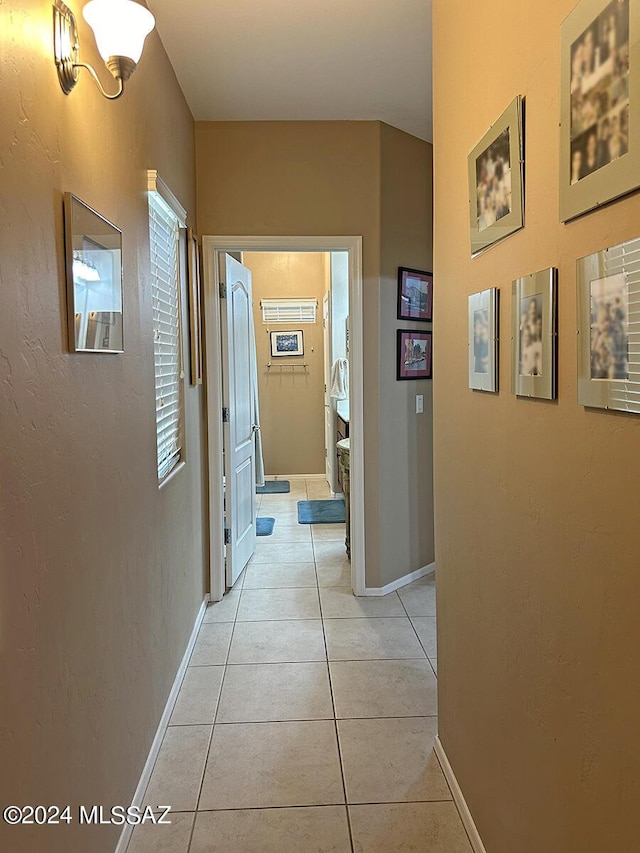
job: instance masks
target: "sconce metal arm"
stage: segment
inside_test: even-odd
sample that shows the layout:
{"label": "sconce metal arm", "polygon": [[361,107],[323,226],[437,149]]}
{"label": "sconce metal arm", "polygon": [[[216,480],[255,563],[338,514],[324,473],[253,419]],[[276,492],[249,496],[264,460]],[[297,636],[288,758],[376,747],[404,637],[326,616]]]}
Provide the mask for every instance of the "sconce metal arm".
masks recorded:
{"label": "sconce metal arm", "polygon": [[95,70],[91,65],[83,63],[74,63],[73,68],[85,68],[91,75],[99,90],[103,97],[110,100],[115,100],[121,97],[124,91],[124,82],[122,77],[116,78],[118,83],[118,91],[114,94],[107,93],[101,83]]}

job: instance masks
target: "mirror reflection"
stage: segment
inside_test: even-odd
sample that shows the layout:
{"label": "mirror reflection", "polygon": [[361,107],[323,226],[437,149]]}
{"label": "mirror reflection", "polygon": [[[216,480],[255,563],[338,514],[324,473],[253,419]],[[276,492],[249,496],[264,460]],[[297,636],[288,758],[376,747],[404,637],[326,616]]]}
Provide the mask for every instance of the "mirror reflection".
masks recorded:
{"label": "mirror reflection", "polygon": [[72,351],[103,352],[123,352],[122,259],[122,235],[119,229],[74,196],[68,193],[65,197],[66,250],[67,254],[67,281],[69,308],[70,342]]}

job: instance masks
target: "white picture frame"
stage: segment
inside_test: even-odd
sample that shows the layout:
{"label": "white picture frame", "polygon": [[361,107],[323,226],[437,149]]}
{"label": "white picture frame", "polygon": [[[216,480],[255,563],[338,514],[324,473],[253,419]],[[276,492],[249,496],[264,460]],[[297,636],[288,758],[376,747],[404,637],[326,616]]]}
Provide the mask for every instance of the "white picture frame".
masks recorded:
{"label": "white picture frame", "polygon": [[284,357],[295,357],[304,355],[304,338],[302,329],[293,331],[274,331],[270,332],[271,351],[271,356],[275,358]]}

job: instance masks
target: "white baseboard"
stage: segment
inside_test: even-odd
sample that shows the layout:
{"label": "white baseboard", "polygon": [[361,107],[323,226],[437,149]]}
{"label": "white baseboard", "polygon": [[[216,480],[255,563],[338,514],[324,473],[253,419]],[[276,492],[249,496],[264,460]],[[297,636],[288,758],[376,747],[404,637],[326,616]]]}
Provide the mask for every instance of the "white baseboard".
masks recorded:
{"label": "white baseboard", "polygon": [[365,592],[365,596],[384,596],[413,582],[425,576],[435,573],[436,569],[436,564],[434,562],[421,568],[390,583],[383,587],[375,588],[366,587]]}
{"label": "white baseboard", "polygon": [[434,750],[440,763],[442,770],[451,790],[455,804],[457,808],[473,849],[474,853],[486,853],[486,850],[460,787],[439,737],[437,735],[435,742]]}
{"label": "white baseboard", "polygon": [[[203,601],[195,621],[192,632],[169,695],[145,764],[131,803],[132,806],[140,807],[142,803],[153,769],[183,681],[191,654],[195,645],[198,633],[207,608],[208,600],[208,594]],[[131,837],[134,827],[130,825],[125,825],[120,836],[115,853],[125,853]]]}

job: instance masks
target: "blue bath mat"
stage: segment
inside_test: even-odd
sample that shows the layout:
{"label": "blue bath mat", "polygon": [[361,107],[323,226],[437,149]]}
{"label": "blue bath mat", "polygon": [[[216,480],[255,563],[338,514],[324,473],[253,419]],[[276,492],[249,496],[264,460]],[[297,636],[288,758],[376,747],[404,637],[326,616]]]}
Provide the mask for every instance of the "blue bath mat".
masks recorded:
{"label": "blue bath mat", "polygon": [[260,486],[256,487],[256,494],[284,494],[290,492],[290,482],[286,480],[279,480],[277,481],[266,481],[264,486]]}
{"label": "blue bath mat", "polygon": [[256,536],[269,536],[273,533],[275,525],[275,518],[269,517],[257,517],[256,522]]}
{"label": "blue bath mat", "polygon": [[343,499],[337,499],[335,500],[324,500],[298,501],[298,522],[302,524],[345,523],[346,519],[345,503]]}

